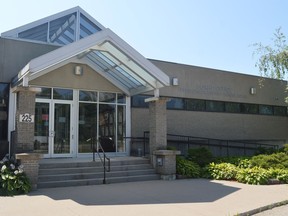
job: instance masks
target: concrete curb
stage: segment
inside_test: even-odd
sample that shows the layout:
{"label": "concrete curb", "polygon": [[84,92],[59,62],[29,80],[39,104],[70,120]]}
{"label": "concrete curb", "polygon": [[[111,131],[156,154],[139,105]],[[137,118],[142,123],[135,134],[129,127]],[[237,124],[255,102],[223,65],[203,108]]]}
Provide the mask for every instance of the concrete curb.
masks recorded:
{"label": "concrete curb", "polygon": [[236,216],[250,216],[264,211],[272,209],[276,207],[280,207],[281,206],[286,205],[288,204],[288,200],[283,200],[285,201],[278,202],[268,205],[261,207],[251,210],[250,210],[246,212],[235,215]]}

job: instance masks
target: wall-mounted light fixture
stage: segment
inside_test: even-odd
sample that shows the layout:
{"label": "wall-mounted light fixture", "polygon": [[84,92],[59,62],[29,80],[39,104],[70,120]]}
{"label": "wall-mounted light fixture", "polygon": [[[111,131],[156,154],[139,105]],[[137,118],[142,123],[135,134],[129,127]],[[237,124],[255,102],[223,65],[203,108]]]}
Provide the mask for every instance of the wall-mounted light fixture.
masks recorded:
{"label": "wall-mounted light fixture", "polygon": [[178,86],[179,85],[178,78],[175,77],[171,79],[171,84],[174,86]]}
{"label": "wall-mounted light fixture", "polygon": [[256,88],[255,87],[251,87],[250,89],[250,93],[251,95],[255,95],[256,93]]}
{"label": "wall-mounted light fixture", "polygon": [[83,74],[83,70],[82,66],[76,65],[78,66],[75,66],[74,70],[74,74],[78,76],[82,76]]}

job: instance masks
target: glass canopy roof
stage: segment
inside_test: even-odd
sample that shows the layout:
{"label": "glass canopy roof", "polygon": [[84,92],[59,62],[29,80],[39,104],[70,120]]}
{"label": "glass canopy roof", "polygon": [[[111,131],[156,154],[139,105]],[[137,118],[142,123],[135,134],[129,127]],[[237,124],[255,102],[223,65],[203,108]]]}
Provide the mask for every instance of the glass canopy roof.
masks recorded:
{"label": "glass canopy roof", "polygon": [[76,7],[71,9],[48,17],[40,20],[20,27],[3,33],[0,35],[3,37],[10,37],[22,39],[33,40],[49,43],[56,44],[64,45],[72,43],[95,33],[105,28],[82,9],[80,7]]}
{"label": "glass canopy roof", "polygon": [[20,71],[18,75],[13,81],[12,85],[14,86],[19,85],[28,86],[30,81],[66,64],[73,63],[85,64],[91,67],[95,72],[100,74],[120,89],[127,95],[129,96],[161,88],[170,84],[170,79],[167,75],[145,58],[129,45],[109,29],[106,28],[83,39],[57,49],[53,51],[32,60]]}

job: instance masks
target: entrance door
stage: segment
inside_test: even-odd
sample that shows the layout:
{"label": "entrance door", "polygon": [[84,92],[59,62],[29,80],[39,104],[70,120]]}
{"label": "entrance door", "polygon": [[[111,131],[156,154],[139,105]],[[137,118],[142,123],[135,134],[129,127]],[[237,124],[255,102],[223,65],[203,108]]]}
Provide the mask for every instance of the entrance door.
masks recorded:
{"label": "entrance door", "polygon": [[71,107],[72,107],[71,103],[54,103],[53,128],[51,132],[52,138],[53,136],[52,142],[53,140],[52,147],[52,156],[55,157],[59,157],[72,156],[73,152],[74,136],[72,133],[72,123],[71,114],[72,112]]}
{"label": "entrance door", "polygon": [[70,157],[74,156],[75,152],[75,146],[73,130],[72,111],[72,102],[48,102],[42,101],[40,102],[36,102],[35,117],[35,123],[34,146],[34,151],[44,154],[44,157],[48,158],[55,157]]}

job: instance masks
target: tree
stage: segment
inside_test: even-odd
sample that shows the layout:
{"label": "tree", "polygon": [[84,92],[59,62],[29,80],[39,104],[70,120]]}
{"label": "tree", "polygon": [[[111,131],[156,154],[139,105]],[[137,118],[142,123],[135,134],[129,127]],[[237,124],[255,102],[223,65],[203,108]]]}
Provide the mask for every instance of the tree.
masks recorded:
{"label": "tree", "polygon": [[274,46],[267,45],[265,46],[261,43],[255,43],[254,45],[256,48],[254,55],[259,55],[258,61],[256,62],[255,66],[259,69],[261,76],[284,80],[288,72],[288,46],[286,42],[286,36],[281,32],[281,28],[277,28],[274,34]]}

